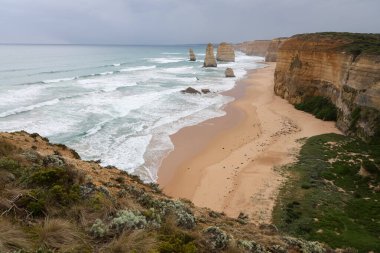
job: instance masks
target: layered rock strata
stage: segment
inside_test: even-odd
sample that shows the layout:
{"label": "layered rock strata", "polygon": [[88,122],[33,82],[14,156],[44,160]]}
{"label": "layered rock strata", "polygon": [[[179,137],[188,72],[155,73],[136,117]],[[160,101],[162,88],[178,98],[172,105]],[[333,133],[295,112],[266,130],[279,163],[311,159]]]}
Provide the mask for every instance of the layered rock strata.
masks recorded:
{"label": "layered rock strata", "polygon": [[336,33],[320,33],[314,34],[296,35],[283,42],[277,54],[277,64],[275,74],[275,83],[274,90],[276,94],[286,99],[293,104],[302,103],[307,97],[320,96],[328,98],[334,103],[338,111],[337,125],[343,132],[356,135],[367,141],[372,141],[380,139],[380,35]]}
{"label": "layered rock strata", "polygon": [[265,58],[265,61],[268,62],[276,62],[277,60],[277,53],[282,44],[286,41],[287,38],[275,38],[277,39],[273,39],[269,45]]}
{"label": "layered rock strata", "polygon": [[248,55],[251,55],[265,57],[270,44],[271,44],[271,40],[257,40],[253,41],[248,41],[234,45],[234,48]]}
{"label": "layered rock strata", "polygon": [[217,67],[217,63],[215,58],[214,53],[213,45],[210,43],[207,45],[205,58],[204,63],[204,67]]}
{"label": "layered rock strata", "polygon": [[234,49],[230,44],[223,42],[218,46],[217,53],[217,60],[219,61],[230,62],[234,62],[235,60],[235,54]]}
{"label": "layered rock strata", "polygon": [[189,51],[189,60],[192,61],[196,61],[196,57],[194,52],[192,48],[190,48]]}

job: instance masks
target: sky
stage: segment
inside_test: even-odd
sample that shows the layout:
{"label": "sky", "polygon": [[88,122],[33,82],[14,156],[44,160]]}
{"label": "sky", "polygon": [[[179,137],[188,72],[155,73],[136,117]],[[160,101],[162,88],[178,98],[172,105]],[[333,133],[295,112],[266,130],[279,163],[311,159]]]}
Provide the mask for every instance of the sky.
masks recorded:
{"label": "sky", "polygon": [[339,31],[373,33],[380,33],[380,0],[0,0],[0,43],[69,44],[191,44],[212,42],[217,43],[224,41],[231,42],[238,42],[259,39],[271,39],[277,37],[285,37],[300,33],[304,33],[324,31]]}

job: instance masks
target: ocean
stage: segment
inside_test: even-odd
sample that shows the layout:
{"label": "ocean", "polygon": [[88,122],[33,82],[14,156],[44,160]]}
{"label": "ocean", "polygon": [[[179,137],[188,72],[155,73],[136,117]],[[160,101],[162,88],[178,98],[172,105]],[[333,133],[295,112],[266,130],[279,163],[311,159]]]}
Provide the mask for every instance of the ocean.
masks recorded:
{"label": "ocean", "polygon": [[[102,46],[68,45],[0,45],[0,131],[11,131],[24,130],[32,133],[36,132],[55,143],[62,143],[74,149],[86,160],[101,160],[101,165],[112,165],[139,176],[144,180],[150,182],[157,180],[157,171],[161,161],[173,148],[169,136],[184,127],[196,124],[208,119],[224,115],[223,106],[233,99],[219,93],[233,88],[237,79],[242,78],[248,69],[258,68],[263,58],[250,56],[236,52],[236,63],[219,63],[217,68],[202,68],[206,45],[176,46]],[[190,86],[197,89],[208,88],[213,92],[206,95],[198,95],[182,94],[180,91]],[[224,78],[224,72],[227,67],[232,67],[237,78]],[[197,58],[196,62],[188,61],[188,47],[193,48]]]}

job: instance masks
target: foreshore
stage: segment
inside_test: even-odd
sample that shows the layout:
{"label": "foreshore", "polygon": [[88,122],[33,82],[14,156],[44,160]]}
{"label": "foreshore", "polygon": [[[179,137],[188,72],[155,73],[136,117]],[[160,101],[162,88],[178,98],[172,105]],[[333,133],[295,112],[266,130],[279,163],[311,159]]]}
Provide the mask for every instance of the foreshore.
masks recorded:
{"label": "foreshore", "polygon": [[243,79],[237,81],[236,87],[224,94],[236,98],[225,107],[226,115],[221,117],[208,120],[194,126],[184,128],[170,137],[175,148],[163,161],[158,173],[158,182],[166,194],[173,197],[190,199],[197,206],[206,207],[221,212],[225,212],[228,216],[237,217],[240,212],[248,214],[252,222],[263,223],[271,223],[271,214],[280,185],[286,178],[275,169],[293,161],[300,148],[299,139],[326,133],[341,133],[332,122],[324,122],[309,114],[297,110],[285,100],[274,95],[273,86],[275,63],[269,63],[267,67],[249,71]]}

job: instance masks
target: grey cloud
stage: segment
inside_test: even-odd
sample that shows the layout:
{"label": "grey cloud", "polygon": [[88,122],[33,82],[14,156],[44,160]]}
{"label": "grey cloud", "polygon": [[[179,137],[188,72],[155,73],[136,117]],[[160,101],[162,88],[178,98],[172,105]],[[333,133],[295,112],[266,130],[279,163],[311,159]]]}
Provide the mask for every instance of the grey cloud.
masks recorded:
{"label": "grey cloud", "polygon": [[379,32],[380,24],[380,16],[378,12],[380,8],[380,1],[376,0],[231,0],[110,0],[67,0],[63,1],[53,0],[1,0],[0,9],[0,43],[69,43],[124,44],[170,44],[230,41],[235,42],[254,39],[269,39],[274,37],[287,36],[298,33],[324,31]]}

